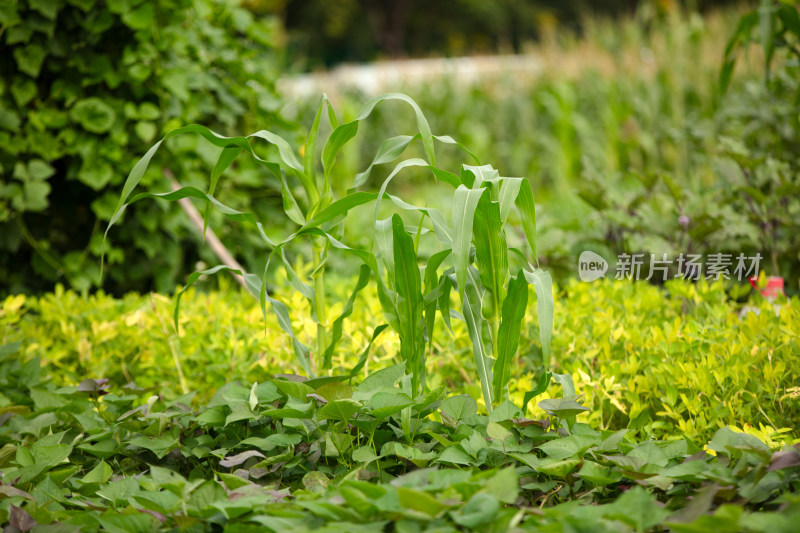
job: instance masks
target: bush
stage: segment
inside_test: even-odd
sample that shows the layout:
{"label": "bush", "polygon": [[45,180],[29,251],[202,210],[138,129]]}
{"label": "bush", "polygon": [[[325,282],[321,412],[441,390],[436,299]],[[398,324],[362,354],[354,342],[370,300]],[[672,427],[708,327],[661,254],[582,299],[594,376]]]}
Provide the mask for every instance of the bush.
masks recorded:
{"label": "bush", "polygon": [[[663,290],[643,283],[605,282],[567,284],[556,300],[552,363],[556,371],[571,373],[579,393],[587,394],[583,401],[590,409],[585,422],[600,429],[634,428],[641,434],[662,438],[681,436],[707,441],[723,425],[793,429],[800,414],[800,365],[797,361],[800,299],[784,302],[777,313],[757,295],[752,300],[758,311],[739,318],[739,306],[727,300],[724,284],[675,282]],[[266,334],[259,304],[249,296],[228,291],[205,293],[189,290],[182,299],[180,340],[171,332],[172,301],[162,296],[128,296],[117,300],[101,293],[87,298],[59,289],[56,293],[35,297],[7,298],[0,312],[0,343],[20,340],[26,357],[40,357],[58,383],[67,384],[89,377],[108,378],[120,386],[132,380],[142,387],[155,386],[173,395],[180,380],[175,360],[180,363],[187,390],[197,390],[201,399],[207,398],[219,383],[235,380],[262,381],[271,374],[295,371],[293,348],[271,314],[267,317]],[[455,320],[453,337],[440,335],[433,355],[428,358],[428,384],[432,391],[441,385],[480,397],[467,329]],[[334,374],[347,372],[369,341],[370,331],[382,313],[375,290],[367,287],[359,297],[334,357]],[[509,387],[512,400],[519,405],[541,368],[536,312],[532,305],[521,332],[520,351]],[[306,301],[276,280],[276,297],[289,305],[299,339],[315,335],[315,324],[309,317]],[[383,334],[362,375],[393,363],[400,341],[389,330]],[[333,295],[344,301],[350,282],[331,285]],[[531,415],[543,414],[532,405]]]}
{"label": "bush", "polygon": [[[277,122],[278,101],[273,89],[280,36],[278,23],[270,17],[256,19],[250,12],[221,0],[100,0],[40,1],[0,2],[1,45],[0,83],[0,293],[52,289],[57,280],[83,290],[97,284],[103,224],[112,215],[120,185],[135,160],[163,133],[187,122],[202,122],[224,132]],[[159,289],[168,291],[200,257],[195,237],[177,207],[136,206],[110,252],[110,261],[121,264],[105,282],[112,291]],[[161,172],[166,168],[187,184],[208,176],[210,158],[216,156],[190,141],[170,144],[171,157],[161,159],[146,179],[164,189],[170,187]],[[250,187],[261,178],[247,165],[236,177],[236,191],[225,199],[232,204],[252,203]],[[242,239],[229,244],[247,249]]]}

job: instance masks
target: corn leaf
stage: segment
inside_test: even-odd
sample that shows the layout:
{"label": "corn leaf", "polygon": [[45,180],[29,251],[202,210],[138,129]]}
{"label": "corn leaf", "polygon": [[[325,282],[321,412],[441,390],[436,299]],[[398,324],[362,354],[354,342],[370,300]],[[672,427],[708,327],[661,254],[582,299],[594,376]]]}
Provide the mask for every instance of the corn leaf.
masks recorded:
{"label": "corn leaf", "polygon": [[453,239],[453,259],[459,292],[462,298],[466,284],[467,270],[473,230],[474,215],[480,199],[486,189],[469,189],[461,184],[456,190],[454,196],[452,217],[454,234]]}
{"label": "corn leaf", "polygon": [[508,273],[508,252],[505,233],[500,216],[499,204],[490,200],[489,194],[483,194],[480,198],[474,217],[474,224],[473,228],[476,251],[476,260],[481,282],[492,300],[492,317],[499,313],[504,297],[504,288]]}
{"label": "corn leaf", "polygon": [[538,257],[536,228],[535,205],[534,200],[533,191],[529,181],[526,178],[520,185],[519,193],[516,197],[516,205],[521,218],[522,225],[527,240],[531,249],[533,264],[538,266]]}
{"label": "corn leaf", "polygon": [[[423,309],[425,321],[425,333],[429,346],[433,343],[433,333],[435,322],[435,315],[437,307],[437,298],[433,298],[437,289],[440,291],[444,289],[443,282],[439,282],[438,268],[451,254],[452,250],[444,250],[433,255],[428,259],[425,270],[425,290],[424,305]],[[449,312],[449,303],[447,308],[444,312]]]}
{"label": "corn leaf", "polygon": [[492,412],[492,393],[491,386],[492,380],[491,359],[485,348],[481,331],[482,326],[480,298],[474,283],[470,283],[463,291],[462,302],[462,310],[464,319],[467,326],[471,342],[477,371],[480,379],[483,397],[488,413]]}
{"label": "corn leaf", "polygon": [[369,281],[371,272],[367,265],[362,265],[359,272],[359,276],[355,286],[349,298],[338,317],[333,322],[331,328],[331,339],[323,357],[323,362],[324,368],[331,368],[332,355],[338,343],[342,337],[344,320],[352,314],[355,300],[359,292],[365,288]]}
{"label": "corn leaf", "polygon": [[544,369],[548,368],[550,363],[550,345],[552,337],[554,313],[554,301],[552,291],[552,279],[549,272],[539,269],[533,269],[532,271],[524,270],[525,276],[529,283],[533,284],[536,292],[537,298],[538,317],[540,336],[540,341],[542,345],[543,359]]}
{"label": "corn leaf", "polygon": [[424,377],[425,373],[424,358],[424,340],[422,327],[423,297],[422,299],[420,270],[418,266],[412,237],[406,232],[401,216],[395,214],[392,218],[393,242],[396,299],[401,327],[399,333],[401,341],[401,357],[407,363],[407,368],[413,372],[412,387],[414,397],[424,389]]}
{"label": "corn leaf", "polygon": [[504,396],[509,381],[511,377],[511,364],[518,347],[522,322],[524,318],[528,299],[528,283],[521,269],[517,276],[509,281],[507,296],[503,300],[501,319],[498,338],[498,348],[497,352],[498,358],[495,362],[493,374],[493,397],[497,400]]}

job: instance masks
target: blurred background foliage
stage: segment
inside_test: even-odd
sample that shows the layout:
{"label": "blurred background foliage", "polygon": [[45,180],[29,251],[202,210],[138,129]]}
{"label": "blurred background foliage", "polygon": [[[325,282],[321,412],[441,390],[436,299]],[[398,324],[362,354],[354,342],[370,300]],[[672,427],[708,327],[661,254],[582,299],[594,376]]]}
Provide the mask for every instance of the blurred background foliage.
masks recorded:
{"label": "blurred background foliage", "polygon": [[674,0],[641,1],[637,0],[500,0],[490,2],[479,0],[343,0],[334,3],[321,0],[248,0],[247,5],[263,12],[281,12],[287,29],[289,54],[309,67],[329,66],[342,62],[359,62],[390,58],[440,56],[461,56],[478,54],[521,53],[529,44],[558,32],[582,33],[588,20],[598,17],[627,17],[642,9],[659,17],[684,7],[694,11],[732,3],[724,0],[697,0],[685,2]]}
{"label": "blurred background foliage", "polygon": [[[438,78],[384,86],[381,91],[405,91],[420,103],[436,134],[451,134],[506,175],[528,176],[536,193],[543,264],[560,276],[572,275],[579,251],[590,248],[610,258],[621,251],[653,253],[761,252],[766,271],[796,280],[800,272],[798,126],[800,111],[796,9],[791,3],[767,1],[742,5],[729,2],[656,0],[599,2],[530,0],[477,1],[283,0],[0,0],[0,294],[49,290],[59,281],[82,291],[97,287],[102,235],[124,179],[136,160],[166,132],[182,124],[201,123],[223,134],[245,134],[264,128],[295,137],[299,146],[323,90],[328,92],[344,119],[354,118],[360,103],[375,94],[319,75],[313,93],[275,87],[278,79],[347,62],[387,59],[521,53],[536,68],[481,74],[469,81],[445,71]],[[145,201],[132,207],[122,227],[112,232],[107,258],[113,265],[102,283],[109,292],[172,290],[199,262],[218,263],[177,205]],[[142,183],[151,191],[168,190],[170,174],[182,184],[205,187],[217,152],[197,137],[177,137],[159,155]],[[272,209],[280,207],[279,183],[242,159],[230,170],[215,194],[229,206],[254,212],[270,227]],[[413,131],[413,119],[401,107],[380,107],[342,157],[334,178],[343,189],[369,163],[377,148],[373,140]],[[212,219],[225,245],[250,270],[263,269],[264,251],[243,230]],[[409,198],[429,198],[436,186],[410,172],[397,184]],[[443,151],[440,164],[451,171],[462,164],[461,153]],[[371,176],[376,181],[391,170],[382,168]],[[356,245],[363,235],[346,236]]]}

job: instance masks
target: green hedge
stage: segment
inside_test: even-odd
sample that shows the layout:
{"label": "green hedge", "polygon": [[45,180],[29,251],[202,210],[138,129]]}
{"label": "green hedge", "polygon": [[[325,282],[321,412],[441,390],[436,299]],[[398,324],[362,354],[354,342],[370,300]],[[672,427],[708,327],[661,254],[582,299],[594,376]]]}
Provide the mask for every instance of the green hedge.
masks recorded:
{"label": "green hedge", "polygon": [[[579,418],[599,429],[631,428],[657,438],[685,436],[705,440],[727,424],[779,439],[774,430],[792,428],[791,438],[796,438],[800,413],[800,362],[795,355],[800,352],[800,298],[784,301],[776,313],[771,304],[754,294],[749,301],[758,310],[740,317],[741,305],[729,301],[724,284],[670,282],[665,290],[642,283],[615,282],[569,283],[557,293],[553,345],[553,370],[571,374],[590,411]],[[155,386],[169,395],[180,391],[179,366],[187,390],[195,390],[205,399],[222,383],[234,380],[261,381],[274,373],[298,373],[290,343],[270,313],[265,330],[258,304],[251,296],[232,291],[204,293],[189,290],[182,299],[180,339],[172,332],[172,300],[161,295],[140,296],[131,294],[119,300],[100,293],[87,299],[67,290],[37,297],[11,296],[0,307],[0,343],[20,341],[26,358],[39,356],[58,383],[67,384],[87,378],[109,378],[119,386],[132,381],[143,387]],[[467,330],[455,320],[453,336],[442,335],[427,363],[431,389],[441,386],[480,397]],[[383,318],[376,294],[365,289],[346,324],[342,342],[334,358],[334,375],[354,365],[376,323]],[[522,330],[519,362],[509,386],[512,399],[521,405],[524,393],[532,389],[541,359],[534,308]],[[286,302],[293,313],[294,325],[300,339],[315,333],[304,299],[277,282],[274,296]],[[399,340],[384,331],[363,374],[391,364],[399,351]],[[342,283],[331,290],[344,294],[351,283]],[[532,404],[531,416],[541,415]]]}
{"label": "green hedge", "polygon": [[[97,284],[103,229],[115,206],[121,184],[137,159],[165,132],[187,123],[200,122],[224,133],[279,126],[279,102],[274,91],[281,32],[277,19],[255,15],[233,3],[220,0],[4,0],[0,2],[0,234],[0,293],[51,289],[58,280],[81,290]],[[197,245],[179,242],[196,240],[178,208],[150,204],[136,207],[113,239],[108,261],[122,264],[112,270],[105,286],[113,291],[170,289],[198,259]],[[145,183],[162,190],[168,187],[161,170],[167,168],[183,183],[195,183],[208,176],[212,154],[189,139],[170,144],[171,154],[162,158]],[[263,190],[263,177],[246,167],[227,183],[236,185],[236,192],[219,191],[229,203],[251,206],[254,185]],[[229,243],[247,250],[247,242],[238,237]]]}

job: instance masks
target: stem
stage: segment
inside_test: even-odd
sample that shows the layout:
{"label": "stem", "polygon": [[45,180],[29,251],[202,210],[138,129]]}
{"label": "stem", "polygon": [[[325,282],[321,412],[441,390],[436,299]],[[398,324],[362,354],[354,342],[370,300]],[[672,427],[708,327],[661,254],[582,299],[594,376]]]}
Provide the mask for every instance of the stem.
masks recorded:
{"label": "stem", "polygon": [[[499,345],[500,309],[496,307],[495,309],[495,313],[490,322],[492,346],[492,351],[495,361],[500,360]],[[507,388],[504,386],[503,396],[506,395]],[[493,401],[500,401],[500,398],[493,398]],[[493,387],[493,384],[489,385]]]}
{"label": "stem", "polygon": [[298,177],[306,193],[308,204],[308,208],[305,217],[310,218],[316,210],[320,200],[320,196],[315,182],[313,176],[308,176],[303,173],[297,173]]}
{"label": "stem", "polygon": [[39,254],[46,263],[59,273],[65,275],[69,281],[69,277],[65,271],[62,264],[55,258],[50,255],[36,238],[31,234],[23,220],[20,213],[16,218],[19,227],[24,238],[34,251]]}
{"label": "stem", "polygon": [[[244,269],[222,243],[211,228],[206,228],[203,217],[195,207],[189,198],[182,198],[178,202],[185,213],[198,233],[205,241],[220,261],[229,268],[240,272],[245,273]],[[181,185],[175,178],[173,174],[170,170],[165,168],[163,171],[164,176],[168,179],[172,190],[176,191],[180,189]],[[235,280],[247,291],[249,290],[242,275],[231,273]]]}
{"label": "stem", "polygon": [[[322,261],[322,257],[325,248],[324,244],[320,247],[321,241],[319,240],[314,243],[313,252],[314,283],[315,309],[317,320],[317,349],[318,357],[323,357],[326,351],[328,345],[327,334],[327,310],[324,279],[324,266],[321,267]],[[330,369],[331,365],[330,360],[323,360],[323,369]]]}
{"label": "stem", "polygon": [[169,347],[172,354],[180,386],[183,394],[187,394],[189,392],[183,371],[181,362],[180,345],[180,339],[177,329],[174,335],[169,332],[156,307],[152,291],[150,294],[150,301],[153,312],[161,325],[161,329],[167,341]]}

